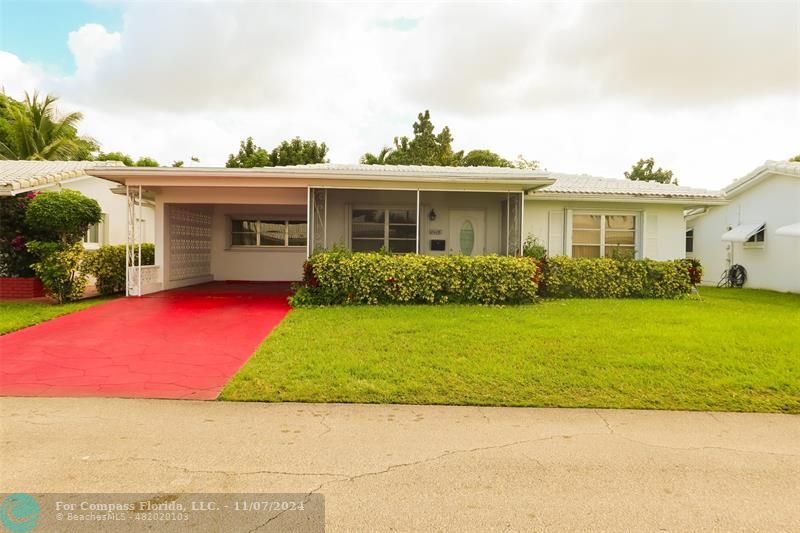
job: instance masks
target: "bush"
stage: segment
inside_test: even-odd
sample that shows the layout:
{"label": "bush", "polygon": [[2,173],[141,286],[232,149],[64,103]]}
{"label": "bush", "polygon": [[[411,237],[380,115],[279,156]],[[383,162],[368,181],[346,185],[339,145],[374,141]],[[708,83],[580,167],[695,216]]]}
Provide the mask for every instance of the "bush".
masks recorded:
{"label": "bush", "polygon": [[545,258],[547,254],[547,250],[543,243],[539,241],[537,237],[529,234],[523,244],[522,251],[522,255],[526,257],[531,257],[538,260],[541,260]]}
{"label": "bush", "polygon": [[0,276],[13,277],[30,277],[34,275],[31,265],[36,261],[35,256],[26,248],[26,243],[31,240],[35,240],[35,236],[25,222],[27,208],[30,203],[39,193],[34,191],[19,195],[0,198]]}
{"label": "bush", "polygon": [[[126,276],[125,245],[105,245],[94,251],[87,252],[84,264],[84,270],[96,278],[96,287],[101,294],[106,295],[123,292],[125,291]],[[155,246],[151,243],[142,243],[142,265],[153,265],[155,261]],[[134,254],[135,264],[138,264],[138,247],[134,247]]]}
{"label": "bush", "polygon": [[58,192],[44,192],[34,197],[27,207],[25,215],[25,223],[34,234],[36,240],[41,241],[58,242],[66,247],[82,240],[90,225],[101,222],[101,209],[97,201],[87,197],[77,191],[65,189]]}
{"label": "bush", "polygon": [[75,243],[66,247],[59,243],[32,241],[27,244],[29,250],[38,258],[38,262],[34,263],[32,267],[48,293],[60,303],[78,300],[82,297],[86,286],[87,278],[81,267],[84,254],[82,243]]}
{"label": "bush", "polygon": [[678,298],[690,294],[693,284],[692,268],[696,272],[699,265],[695,266],[691,261],[683,260],[664,261],[572,258],[560,256],[547,259],[546,296],[557,298]]}
{"label": "bush", "polygon": [[289,302],[294,306],[350,304],[461,303],[496,304],[529,303],[536,299],[539,271],[535,261],[528,258],[498,256],[494,255],[472,257],[460,256],[391,255],[386,253],[354,253],[343,251],[317,253],[306,262],[303,282],[295,287],[296,292]]}

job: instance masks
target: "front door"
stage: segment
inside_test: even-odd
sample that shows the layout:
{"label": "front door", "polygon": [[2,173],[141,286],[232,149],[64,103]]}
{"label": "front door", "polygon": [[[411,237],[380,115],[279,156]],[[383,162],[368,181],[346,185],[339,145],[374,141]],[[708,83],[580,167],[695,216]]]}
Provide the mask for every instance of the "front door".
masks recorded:
{"label": "front door", "polygon": [[485,212],[481,210],[450,210],[450,229],[449,252],[453,254],[473,255],[480,255],[485,253]]}

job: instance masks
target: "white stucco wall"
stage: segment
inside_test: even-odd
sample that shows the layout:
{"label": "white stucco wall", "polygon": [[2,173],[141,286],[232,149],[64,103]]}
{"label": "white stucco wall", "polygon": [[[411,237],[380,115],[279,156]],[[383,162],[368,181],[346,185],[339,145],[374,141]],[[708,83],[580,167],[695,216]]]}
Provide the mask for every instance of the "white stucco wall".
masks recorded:
{"label": "white stucco wall", "polygon": [[[111,189],[120,185],[116,183],[96,177],[85,177],[43,189],[47,191],[56,191],[62,189],[69,189],[78,191],[86,196],[94,199],[99,203],[106,220],[104,231],[101,240],[101,244],[125,244],[127,237],[127,202],[125,196],[113,193]],[[145,205],[142,209],[142,217],[144,221],[144,242],[155,242],[155,211],[153,207]]]}
{"label": "white stucco wall", "polygon": [[664,260],[680,258],[685,257],[685,225],[682,205],[638,203],[594,202],[586,202],[528,199],[525,203],[524,228],[523,236],[534,235],[547,248],[550,255],[569,255],[568,238],[568,210],[612,214],[633,214],[637,216],[637,257]]}
{"label": "white stucco wall", "polygon": [[[704,267],[704,283],[716,284],[730,264],[729,259],[731,254],[733,263],[743,265],[747,271],[748,277],[745,287],[800,292],[800,239],[776,235],[775,231],[782,226],[800,222],[800,178],[786,176],[773,175],[731,199],[728,205],[710,208],[706,214],[687,222],[687,228],[694,228],[694,253],[690,255],[700,260]],[[731,227],[742,223],[766,223],[764,247],[753,247],[749,244],[723,242],[720,237]]]}

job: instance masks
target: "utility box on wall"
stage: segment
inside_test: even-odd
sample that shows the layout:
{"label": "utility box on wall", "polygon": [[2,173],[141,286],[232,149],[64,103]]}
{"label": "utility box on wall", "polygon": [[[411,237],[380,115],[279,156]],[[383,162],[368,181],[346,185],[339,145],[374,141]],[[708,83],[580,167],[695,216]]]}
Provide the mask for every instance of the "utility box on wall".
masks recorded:
{"label": "utility box on wall", "polygon": [[443,239],[431,239],[429,245],[430,251],[446,251],[446,241]]}

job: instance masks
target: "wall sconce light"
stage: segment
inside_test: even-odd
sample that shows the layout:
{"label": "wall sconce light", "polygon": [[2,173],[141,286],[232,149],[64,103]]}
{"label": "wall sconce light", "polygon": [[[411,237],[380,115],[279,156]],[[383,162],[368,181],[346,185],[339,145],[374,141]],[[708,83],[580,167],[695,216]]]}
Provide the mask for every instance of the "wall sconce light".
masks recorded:
{"label": "wall sconce light", "polygon": [[434,209],[432,208],[429,213],[428,216],[429,220],[431,221],[435,221],[437,217],[437,214],[436,214]]}

